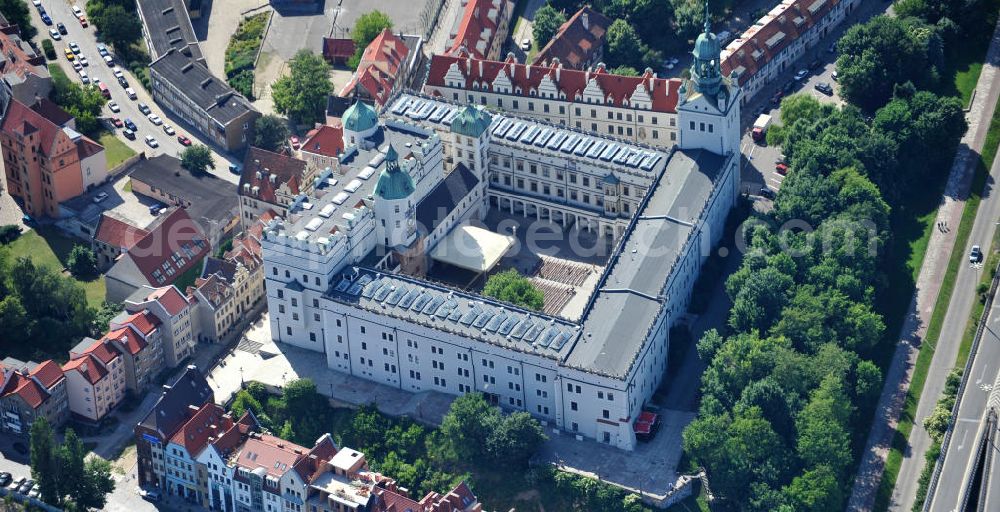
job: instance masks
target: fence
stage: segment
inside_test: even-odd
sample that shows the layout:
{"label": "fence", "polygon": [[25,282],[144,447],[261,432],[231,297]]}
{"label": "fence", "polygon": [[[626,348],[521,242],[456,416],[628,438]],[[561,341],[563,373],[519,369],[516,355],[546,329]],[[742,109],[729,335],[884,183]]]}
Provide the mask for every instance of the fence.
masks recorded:
{"label": "fence", "polygon": [[1000,264],[998,264],[986,300],[984,307],[963,373],[961,381],[951,413],[951,417],[941,445],[941,449],[929,483],[922,510],[925,512],[929,511],[931,502],[934,495],[953,432],[953,428],[961,405],[964,392],[970,377],[971,371],[986,324],[1000,281]]}

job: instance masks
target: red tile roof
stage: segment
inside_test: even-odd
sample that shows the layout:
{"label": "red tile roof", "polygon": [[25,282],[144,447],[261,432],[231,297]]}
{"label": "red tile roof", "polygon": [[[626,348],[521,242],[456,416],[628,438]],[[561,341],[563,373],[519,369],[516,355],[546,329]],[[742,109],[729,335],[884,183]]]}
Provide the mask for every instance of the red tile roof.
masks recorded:
{"label": "red tile roof", "polygon": [[43,77],[49,76],[45,64],[45,56],[37,52],[26,42],[22,40],[17,30],[12,30],[13,25],[7,25],[0,33],[0,50],[6,58],[0,64],[0,74],[12,73],[22,79],[31,74]]}
{"label": "red tile roof", "polygon": [[464,48],[476,57],[485,58],[500,27],[499,23],[503,12],[513,8],[508,0],[468,0],[457,32],[448,53],[453,54]]}
{"label": "red tile roof", "polygon": [[545,65],[553,62],[553,59],[558,58],[560,63],[568,67],[581,70],[590,60],[595,52],[603,45],[605,34],[612,21],[588,5],[579,10],[559,28],[557,32],[545,47],[537,53],[532,64],[539,65]]}
{"label": "red tile roof", "polygon": [[734,69],[737,73],[739,84],[744,86],[751,77],[794,41],[825,17],[840,0],[785,0],[751,26],[724,49],[721,58],[722,72],[728,76]]}
{"label": "red tile roof", "polygon": [[82,160],[104,151],[104,147],[86,136],[82,136],[77,145],[78,157]]}
{"label": "red tile roof", "polygon": [[36,409],[48,398],[49,394],[45,389],[31,378],[15,371],[12,372],[6,386],[0,392],[0,397],[16,394],[20,396],[24,402],[34,409]]}
{"label": "red tile roof", "polygon": [[111,246],[127,250],[134,246],[137,241],[147,235],[147,231],[132,225],[116,217],[103,213],[99,221],[94,239]]}
{"label": "red tile roof", "polygon": [[328,157],[337,157],[343,150],[343,130],[342,125],[338,124],[333,126],[325,125],[311,131],[307,138],[300,148],[302,152],[310,153]]}
{"label": "red tile roof", "polygon": [[356,47],[354,41],[350,38],[323,38],[323,48],[322,53],[325,59],[329,61],[340,60],[345,60],[353,56]]}
{"label": "red tile roof", "polygon": [[106,336],[100,340],[96,340],[92,345],[83,351],[83,353],[78,355],[88,354],[97,358],[106,365],[110,365],[113,360],[121,355],[119,349],[112,344]]}
{"label": "red tile roof", "polygon": [[327,471],[326,462],[330,461],[336,454],[338,450],[329,434],[325,434],[314,447],[306,453],[294,464],[293,468],[304,481],[311,483],[322,474]]}
{"label": "red tile roof", "polygon": [[579,102],[589,82],[594,81],[602,93],[604,103],[619,107],[628,107],[630,99],[637,89],[642,89],[650,96],[652,110],[657,112],[672,113],[676,112],[678,97],[677,91],[681,84],[682,80],[657,78],[650,72],[638,77],[629,77],[611,74],[601,67],[589,72],[565,68],[557,65],[543,66],[521,64],[511,57],[504,61],[491,61],[451,55],[433,55],[426,85],[434,87],[449,87],[444,77],[453,65],[465,79],[464,90],[475,90],[473,84],[479,85],[479,90],[492,91],[494,80],[502,74],[508,78],[515,88],[520,87],[522,97],[531,97],[531,90],[536,92],[544,77],[550,77],[567,101]]}
{"label": "red tile roof", "polygon": [[188,301],[180,292],[176,287],[171,285],[155,289],[147,296],[147,300],[154,300],[160,303],[169,315],[174,316],[178,315],[184,308],[188,306]]}
{"label": "red tile roof", "polygon": [[121,323],[124,325],[130,325],[137,331],[147,337],[159,326],[161,322],[157,317],[147,310],[144,310],[130,315]]}
{"label": "red tile roof", "polygon": [[133,356],[138,354],[148,346],[148,342],[134,329],[130,326],[114,330],[105,334],[101,341],[107,340],[116,343],[116,347],[127,352]]}
{"label": "red tile roof", "polygon": [[0,130],[6,133],[16,134],[26,137],[30,135],[37,134],[38,145],[36,146],[44,155],[51,155],[56,141],[60,136],[68,139],[59,126],[17,100],[11,100],[6,114],[0,123]]}
{"label": "red tile roof", "polygon": [[72,371],[77,371],[92,385],[96,384],[108,374],[107,370],[100,360],[90,354],[84,354],[83,356],[69,361],[61,367],[65,373]]}
{"label": "red tile roof", "polygon": [[46,360],[31,370],[30,375],[35,378],[45,387],[50,389],[61,380],[64,378],[62,371],[58,364],[51,360]]}
{"label": "red tile roof", "polygon": [[350,82],[340,91],[339,96],[344,97],[353,97],[357,87],[363,88],[371,98],[375,100],[378,105],[384,105],[391,95],[400,69],[408,56],[409,50],[402,38],[392,33],[390,29],[385,29],[368,45],[362,55],[358,68]]}
{"label": "red tile roof", "polygon": [[298,460],[307,450],[303,447],[268,434],[262,434],[248,439],[241,448],[236,459],[236,464],[251,471],[258,468],[263,468],[271,477],[280,478],[287,470],[292,469]]}
{"label": "red tile roof", "polygon": [[[287,185],[290,195],[297,195],[300,191],[306,170],[307,165],[305,161],[285,155],[268,151],[255,147],[251,147],[246,156],[238,190],[239,194],[253,197],[272,204],[277,204],[277,198],[276,191],[283,185]],[[250,187],[251,191],[246,191],[246,184]],[[252,193],[254,186],[259,191]],[[269,176],[274,175],[273,183]]]}
{"label": "red tile roof", "polygon": [[162,215],[154,225],[149,228],[149,233],[137,241],[125,256],[133,261],[148,283],[155,286],[163,286],[171,283],[189,269],[197,265],[210,250],[210,245],[196,223],[191,219],[183,208],[174,208],[167,215]]}
{"label": "red tile roof", "polygon": [[184,447],[192,458],[197,456],[208,443],[210,438],[216,438],[220,437],[233,426],[233,421],[223,408],[209,401],[200,407],[196,413],[172,436],[170,442],[178,444]]}

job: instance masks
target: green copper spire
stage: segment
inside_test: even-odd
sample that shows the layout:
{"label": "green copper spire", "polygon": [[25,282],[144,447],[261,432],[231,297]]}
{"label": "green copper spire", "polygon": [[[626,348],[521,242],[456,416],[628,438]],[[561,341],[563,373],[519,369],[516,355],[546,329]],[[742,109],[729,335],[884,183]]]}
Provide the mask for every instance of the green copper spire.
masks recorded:
{"label": "green copper spire", "polygon": [[409,174],[400,168],[398,161],[398,154],[392,145],[390,144],[386,154],[385,162],[386,166],[380,175],[374,191],[375,195],[381,199],[392,200],[404,199],[414,192],[415,188],[412,179]]}
{"label": "green copper spire", "polygon": [[720,44],[715,34],[711,32],[709,6],[706,0],[705,5],[705,13],[704,32],[698,36],[692,53],[694,57],[691,69],[691,79],[695,86],[695,90],[705,95],[714,97],[718,92],[722,81],[721,69],[721,49]]}
{"label": "green copper spire", "polygon": [[467,105],[453,121],[451,125],[451,132],[467,136],[477,138],[487,129],[492,121],[490,114],[471,105]]}

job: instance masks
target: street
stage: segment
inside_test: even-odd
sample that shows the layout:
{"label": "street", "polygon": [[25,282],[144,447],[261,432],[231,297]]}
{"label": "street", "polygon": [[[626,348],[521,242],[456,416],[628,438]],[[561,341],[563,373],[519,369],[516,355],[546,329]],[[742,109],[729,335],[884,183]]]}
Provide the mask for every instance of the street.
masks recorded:
{"label": "street", "polygon": [[[179,155],[184,148],[177,140],[177,135],[185,135],[196,144],[202,143],[197,132],[184,122],[165,112],[153,101],[151,96],[127,69],[122,69],[131,88],[135,90],[137,97],[135,101],[129,99],[113,74],[113,69],[105,64],[98,51],[94,26],[83,28],[74,15],[71,8],[74,4],[65,0],[51,0],[43,4],[54,24],[61,22],[65,24],[68,32],[60,41],[53,41],[57,55],[56,62],[72,80],[80,82],[80,76],[73,68],[63,52],[70,42],[75,42],[89,62],[89,66],[84,67],[91,79],[98,79],[107,85],[111,95],[111,100],[117,103],[121,110],[118,114],[105,107],[104,114],[108,117],[117,117],[123,120],[130,119],[138,126],[135,140],[125,139],[120,128],[113,130],[117,137],[136,152],[145,152],[148,157],[162,154]],[[220,178],[236,184],[240,177],[227,171],[231,161],[209,144],[216,162],[216,169],[209,171]],[[164,125],[171,125],[178,132],[173,136],[167,135],[161,126],[155,126],[138,108],[138,103],[144,103],[163,120]],[[37,9],[29,6],[33,24],[39,28],[38,41],[48,37],[48,27],[41,20]],[[159,144],[159,148],[152,148],[145,143],[144,138],[151,134]],[[114,64],[123,64],[116,60]]]}

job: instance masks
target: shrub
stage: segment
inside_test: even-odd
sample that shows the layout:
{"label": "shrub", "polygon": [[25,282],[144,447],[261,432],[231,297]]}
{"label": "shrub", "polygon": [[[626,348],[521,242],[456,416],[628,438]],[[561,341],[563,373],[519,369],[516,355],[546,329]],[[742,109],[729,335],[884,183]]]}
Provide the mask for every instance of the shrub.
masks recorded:
{"label": "shrub", "polygon": [[7,244],[12,242],[18,238],[21,234],[21,230],[20,226],[11,224],[9,225],[4,225],[0,226],[0,244]]}
{"label": "shrub", "polygon": [[96,266],[97,263],[95,253],[89,248],[82,245],[75,245],[70,253],[67,261],[67,265],[71,273],[76,277],[88,277],[94,275],[97,269]]}
{"label": "shrub", "polygon": [[521,275],[514,269],[510,269],[490,276],[483,290],[484,295],[491,297],[523,307],[539,311],[544,305],[544,295],[528,279]]}
{"label": "shrub", "polygon": [[42,42],[42,46],[45,57],[49,60],[57,60],[57,55],[53,43],[51,39],[44,39]]}

